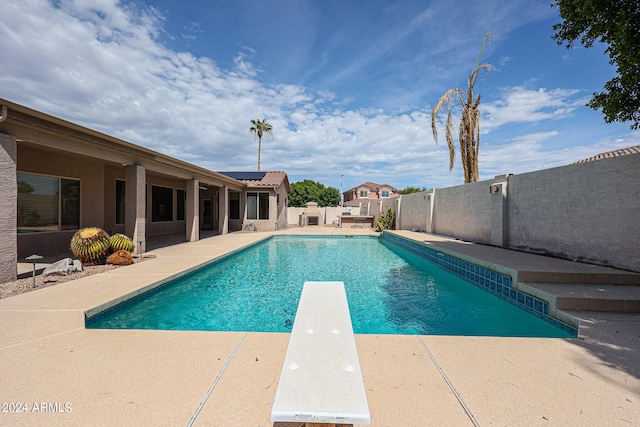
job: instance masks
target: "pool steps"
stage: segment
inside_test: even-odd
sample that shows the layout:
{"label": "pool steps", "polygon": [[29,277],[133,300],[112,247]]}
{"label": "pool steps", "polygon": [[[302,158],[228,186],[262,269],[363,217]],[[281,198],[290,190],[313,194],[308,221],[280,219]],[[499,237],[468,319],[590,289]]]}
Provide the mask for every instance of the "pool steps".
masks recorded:
{"label": "pool steps", "polygon": [[[489,289],[485,289],[515,304],[544,318],[552,323],[558,321],[572,328],[578,328],[578,320],[564,311],[579,310],[640,313],[640,274],[615,269],[484,245],[475,244],[441,236],[417,232],[401,231],[384,231],[383,237],[395,242],[404,240],[404,246],[408,245],[421,255],[435,253],[441,254],[433,257],[437,263],[443,257],[450,257],[456,261],[444,263],[440,262],[442,267],[467,280],[465,271],[467,263],[511,277],[512,285],[509,294]],[[456,271],[458,264],[463,266],[462,273]],[[476,280],[474,284],[484,287],[483,283]],[[529,304],[521,304],[523,298]],[[426,249],[415,249],[421,247]]]}
{"label": "pool steps", "polygon": [[640,313],[640,286],[623,284],[587,284],[565,283],[530,283],[520,282],[521,289],[526,290],[530,293],[555,304],[556,310],[575,310],[632,313]]}

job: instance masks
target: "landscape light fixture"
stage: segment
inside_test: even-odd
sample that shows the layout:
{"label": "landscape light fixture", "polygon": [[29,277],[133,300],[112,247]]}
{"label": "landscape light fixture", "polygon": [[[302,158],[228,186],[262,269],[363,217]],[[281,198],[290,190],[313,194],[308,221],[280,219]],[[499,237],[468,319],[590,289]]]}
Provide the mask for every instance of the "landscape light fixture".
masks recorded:
{"label": "landscape light fixture", "polygon": [[43,259],[43,257],[39,255],[35,254],[34,254],[24,259],[33,263],[33,288],[37,287],[36,286],[36,265],[37,261],[39,261]]}

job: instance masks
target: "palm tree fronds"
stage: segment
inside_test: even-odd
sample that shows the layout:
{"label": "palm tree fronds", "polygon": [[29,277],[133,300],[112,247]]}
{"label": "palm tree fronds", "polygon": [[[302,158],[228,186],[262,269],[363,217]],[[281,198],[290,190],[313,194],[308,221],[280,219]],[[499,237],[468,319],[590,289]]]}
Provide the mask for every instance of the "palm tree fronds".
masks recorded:
{"label": "palm tree fronds", "polygon": [[249,130],[250,134],[254,134],[254,136],[258,141],[258,171],[260,171],[261,144],[261,140],[264,133],[273,138],[272,129],[273,129],[271,125],[267,123],[266,118],[261,121],[260,119],[254,120],[250,120],[251,126]]}
{"label": "palm tree fronds", "polygon": [[480,114],[479,107],[481,99],[481,95],[474,96],[474,88],[477,80],[482,71],[489,71],[494,68],[489,64],[480,62],[485,47],[491,38],[491,33],[487,33],[484,40],[475,66],[468,79],[468,86],[466,90],[458,88],[449,90],[438,99],[432,111],[431,123],[434,139],[437,144],[438,135],[435,116],[443,108],[448,110],[447,119],[445,124],[447,145],[449,149],[450,172],[453,168],[455,157],[454,130],[452,115],[453,108],[459,105],[461,112],[458,134],[460,154],[465,177],[465,183],[473,182],[479,180],[478,167],[478,159],[480,143]]}

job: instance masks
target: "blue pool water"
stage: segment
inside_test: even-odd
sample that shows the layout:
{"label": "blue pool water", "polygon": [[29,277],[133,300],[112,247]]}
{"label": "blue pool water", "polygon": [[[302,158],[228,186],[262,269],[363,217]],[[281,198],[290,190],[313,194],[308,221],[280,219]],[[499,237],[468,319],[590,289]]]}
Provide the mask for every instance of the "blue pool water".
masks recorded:
{"label": "blue pool water", "polygon": [[87,328],[288,332],[292,326],[304,281],[344,281],[355,334],[411,334],[489,336],[571,337],[569,333],[461,279],[418,256],[382,239],[374,238],[340,238],[276,237],[227,258],[87,320]]}

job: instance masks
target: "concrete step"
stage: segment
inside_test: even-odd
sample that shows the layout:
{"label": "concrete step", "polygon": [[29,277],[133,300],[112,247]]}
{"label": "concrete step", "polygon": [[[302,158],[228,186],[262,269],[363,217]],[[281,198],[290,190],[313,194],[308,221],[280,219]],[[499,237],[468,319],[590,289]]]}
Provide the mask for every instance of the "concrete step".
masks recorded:
{"label": "concrete step", "polygon": [[547,296],[555,301],[555,307],[559,310],[576,310],[633,313],[640,313],[640,286],[636,285],[616,284],[586,284],[564,283],[520,283],[522,290],[527,292],[526,288],[541,297]]}
{"label": "concrete step", "polygon": [[575,263],[565,270],[561,268],[549,268],[545,271],[536,270],[524,268],[518,270],[518,280],[522,282],[531,283],[583,284],[622,285],[636,285],[640,286],[640,274],[631,272],[586,264]]}

